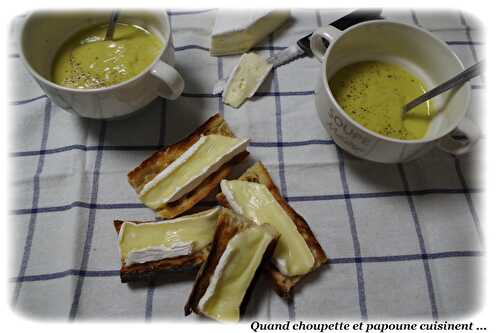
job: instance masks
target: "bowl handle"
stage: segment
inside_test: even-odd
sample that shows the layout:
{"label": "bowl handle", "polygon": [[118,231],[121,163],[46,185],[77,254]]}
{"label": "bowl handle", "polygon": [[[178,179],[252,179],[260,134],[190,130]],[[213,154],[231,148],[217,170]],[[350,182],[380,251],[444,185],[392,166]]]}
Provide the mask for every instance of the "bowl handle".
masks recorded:
{"label": "bowl handle", "polygon": [[171,100],[178,98],[184,89],[185,84],[183,79],[177,70],[173,67],[166,63],[162,61],[158,61],[152,68],[149,72],[164,83],[160,86],[158,90],[158,94],[162,97]]}
{"label": "bowl handle", "polygon": [[470,151],[475,144],[481,137],[481,132],[477,125],[473,123],[470,119],[464,118],[458,125],[456,129],[438,141],[438,147],[444,151],[454,155],[461,155],[466,153]]}
{"label": "bowl handle", "polygon": [[323,62],[325,53],[327,48],[324,43],[325,39],[331,45],[342,33],[342,31],[335,28],[329,25],[328,26],[324,26],[317,29],[313,34],[310,39],[310,44],[311,50],[314,55],[318,61]]}

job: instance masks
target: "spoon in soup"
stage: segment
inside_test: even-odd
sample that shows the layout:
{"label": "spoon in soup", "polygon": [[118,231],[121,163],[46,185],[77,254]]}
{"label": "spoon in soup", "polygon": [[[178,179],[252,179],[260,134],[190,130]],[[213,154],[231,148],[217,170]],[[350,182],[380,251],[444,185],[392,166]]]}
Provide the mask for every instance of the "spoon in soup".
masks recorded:
{"label": "spoon in soup", "polygon": [[439,85],[418,97],[406,104],[403,108],[402,112],[403,116],[409,111],[415,107],[436,96],[444,92],[463,84],[468,81],[477,76],[481,74],[482,68],[483,70],[484,61],[481,61],[466,69],[460,73],[453,77],[447,81]]}
{"label": "spoon in soup", "polygon": [[119,11],[117,10],[113,10],[110,17],[106,33],[105,38],[105,40],[110,41],[108,40],[113,40],[113,37],[119,14]]}

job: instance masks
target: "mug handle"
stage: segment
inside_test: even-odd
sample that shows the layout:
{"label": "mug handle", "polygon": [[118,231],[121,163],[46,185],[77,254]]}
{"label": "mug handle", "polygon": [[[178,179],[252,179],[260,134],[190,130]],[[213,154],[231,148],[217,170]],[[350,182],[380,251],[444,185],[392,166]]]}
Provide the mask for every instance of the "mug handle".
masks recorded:
{"label": "mug handle", "polygon": [[[466,153],[470,151],[475,144],[481,137],[481,132],[477,125],[473,123],[470,119],[463,118],[461,122],[458,124],[457,128],[447,135],[438,141],[438,147],[442,150],[451,154],[456,155],[461,155]],[[457,136],[457,135],[464,136],[465,140],[453,138]]]}
{"label": "mug handle", "polygon": [[168,64],[160,60],[154,64],[150,72],[155,77],[162,81],[162,85],[158,88],[158,94],[162,97],[171,100],[178,98],[184,89],[185,84],[183,79],[177,70]]}
{"label": "mug handle", "polygon": [[310,47],[312,52],[318,61],[323,62],[325,53],[327,48],[323,42],[325,39],[330,44],[337,40],[342,33],[342,31],[333,27],[329,25],[325,26],[319,28],[314,32],[310,38]]}

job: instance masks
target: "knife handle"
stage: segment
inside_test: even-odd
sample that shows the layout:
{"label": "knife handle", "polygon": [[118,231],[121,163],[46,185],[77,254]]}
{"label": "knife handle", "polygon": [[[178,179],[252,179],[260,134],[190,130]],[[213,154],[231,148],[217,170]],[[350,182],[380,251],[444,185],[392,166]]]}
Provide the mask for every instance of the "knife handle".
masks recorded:
{"label": "knife handle", "polygon": [[[359,9],[349,14],[344,16],[329,24],[330,25],[342,31],[356,24],[363,22],[372,20],[383,19],[381,15],[382,11],[381,9]],[[310,37],[312,36],[312,32],[306,36],[300,39],[296,44],[309,56],[313,56],[310,46]]]}

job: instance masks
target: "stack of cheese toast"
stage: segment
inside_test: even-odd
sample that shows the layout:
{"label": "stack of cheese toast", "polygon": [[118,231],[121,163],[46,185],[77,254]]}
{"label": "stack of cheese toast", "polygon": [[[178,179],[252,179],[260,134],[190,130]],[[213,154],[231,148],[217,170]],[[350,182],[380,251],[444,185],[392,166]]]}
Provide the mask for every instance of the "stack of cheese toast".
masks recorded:
{"label": "stack of cheese toast", "polygon": [[[156,221],[129,221],[115,220],[114,225],[118,235],[121,264],[121,281],[150,280],[176,270],[200,267],[190,295],[184,308],[186,316],[193,312],[220,321],[239,321],[258,275],[263,271],[271,278],[275,291],[283,298],[289,298],[296,283],[326,262],[326,255],[306,222],[283,198],[262,163],[257,162],[237,179],[227,180],[234,165],[246,158],[249,154],[246,150],[249,140],[236,138],[222,117],[216,114],[185,139],[154,154],[128,174],[129,181],[143,203],[166,220]],[[216,197],[220,205],[210,209],[184,215],[219,186],[221,191]]]}

